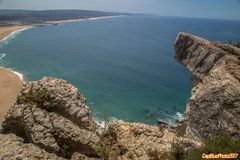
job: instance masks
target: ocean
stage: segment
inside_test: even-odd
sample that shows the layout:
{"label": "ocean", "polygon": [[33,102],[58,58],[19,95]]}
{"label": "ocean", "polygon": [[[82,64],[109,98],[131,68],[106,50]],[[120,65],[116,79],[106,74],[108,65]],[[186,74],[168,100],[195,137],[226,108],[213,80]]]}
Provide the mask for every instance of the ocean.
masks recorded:
{"label": "ocean", "polygon": [[44,76],[56,77],[64,79],[75,85],[86,98],[89,106],[92,110],[95,118],[102,120],[105,112],[112,119],[121,119],[133,122],[140,122],[152,124],[156,124],[158,119],[163,119],[172,123],[177,119],[183,118],[186,103],[191,94],[191,74],[186,68],[179,64],[174,59],[174,43],[177,33],[182,32],[188,32],[203,37],[207,39],[226,42],[240,40],[240,21],[184,18],[138,15],[110,18],[86,20],[77,22],[65,23],[57,25],[48,25],[40,27],[35,26],[31,29],[16,33],[0,43],[0,64],[17,72],[22,74],[25,81],[41,79]]}

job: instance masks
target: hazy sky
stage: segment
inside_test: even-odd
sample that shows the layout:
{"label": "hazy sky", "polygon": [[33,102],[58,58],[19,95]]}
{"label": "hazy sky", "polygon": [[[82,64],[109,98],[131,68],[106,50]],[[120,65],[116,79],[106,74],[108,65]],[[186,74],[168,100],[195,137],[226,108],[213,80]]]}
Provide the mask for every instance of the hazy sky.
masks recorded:
{"label": "hazy sky", "polygon": [[148,13],[161,15],[174,16],[197,17],[208,18],[231,19],[236,19],[240,20],[240,0],[0,0],[0,9],[89,9],[93,10],[116,11],[125,12],[144,13]]}

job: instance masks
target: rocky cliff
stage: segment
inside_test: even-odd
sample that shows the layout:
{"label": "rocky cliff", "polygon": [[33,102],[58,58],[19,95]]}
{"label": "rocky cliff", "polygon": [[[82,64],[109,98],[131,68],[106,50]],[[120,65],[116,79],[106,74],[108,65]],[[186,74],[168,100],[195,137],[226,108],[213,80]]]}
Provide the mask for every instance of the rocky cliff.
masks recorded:
{"label": "rocky cliff", "polygon": [[170,127],[163,123],[158,126],[152,126],[144,124],[124,122],[120,120],[112,122],[105,128],[101,128],[93,119],[91,111],[85,102],[85,98],[81,95],[78,89],[64,80],[46,77],[38,81],[29,82],[24,85],[19,95],[16,103],[10,109],[6,115],[3,124],[3,132],[0,136],[0,158],[5,159],[70,159],[74,160],[101,159],[135,159],[140,160],[157,159],[161,159],[165,152],[170,151],[173,143],[178,142],[186,149],[201,146],[201,139],[212,135],[217,134],[221,131],[226,131],[232,134],[232,136],[240,134],[240,125],[239,121],[240,115],[240,85],[239,83],[240,77],[239,73],[240,69],[240,50],[234,47],[217,42],[210,42],[201,38],[185,33],[180,33],[176,39],[175,50],[176,48],[175,57],[177,61],[183,64],[192,71],[193,75],[192,80],[193,84],[192,95],[187,105],[186,114],[188,115],[186,120]]}
{"label": "rocky cliff", "polygon": [[202,38],[185,33],[180,33],[176,39],[175,48],[175,59],[179,62],[187,67],[192,73],[192,82],[193,86],[192,91],[192,95],[187,104],[186,110],[187,118],[187,123],[186,136],[196,139],[206,138],[212,135],[218,134],[222,132],[227,132],[234,136],[240,134],[240,57],[240,49],[224,43],[216,42],[211,42]]}

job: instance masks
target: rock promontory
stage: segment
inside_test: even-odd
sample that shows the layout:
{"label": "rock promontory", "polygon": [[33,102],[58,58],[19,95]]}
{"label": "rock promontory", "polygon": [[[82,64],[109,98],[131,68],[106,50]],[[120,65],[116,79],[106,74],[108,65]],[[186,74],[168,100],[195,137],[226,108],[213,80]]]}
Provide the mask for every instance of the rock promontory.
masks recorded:
{"label": "rock promontory", "polygon": [[228,44],[226,44],[219,42],[211,42],[202,38],[186,33],[179,33],[175,43],[175,59],[189,69],[192,73],[192,82],[193,86],[192,91],[192,95],[188,102],[186,107],[187,123],[186,136],[196,139],[201,139],[224,132],[227,132],[233,136],[240,135],[240,58],[240,49]]}

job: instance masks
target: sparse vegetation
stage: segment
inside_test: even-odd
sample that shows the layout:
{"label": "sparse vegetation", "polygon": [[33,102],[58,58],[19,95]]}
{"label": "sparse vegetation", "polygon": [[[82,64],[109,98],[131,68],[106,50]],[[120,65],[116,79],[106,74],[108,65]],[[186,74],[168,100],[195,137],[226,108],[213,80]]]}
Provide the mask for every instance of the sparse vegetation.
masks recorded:
{"label": "sparse vegetation", "polygon": [[185,160],[187,153],[185,153],[185,151],[183,147],[179,144],[178,143],[174,143],[172,144],[172,148],[171,152],[168,153],[168,156],[165,156],[170,160]]}
{"label": "sparse vegetation", "polygon": [[208,68],[203,72],[205,75],[208,75],[212,68],[212,66]]}
{"label": "sparse vegetation", "polygon": [[109,153],[110,149],[109,145],[108,145],[102,140],[100,140],[100,141],[96,148],[95,149],[99,155],[102,160],[107,160],[108,158]]}
{"label": "sparse vegetation", "polygon": [[230,44],[236,47],[240,48],[240,40],[235,42],[230,41],[229,44]]}
{"label": "sparse vegetation", "polygon": [[100,136],[100,140],[96,148],[95,149],[95,150],[98,154],[101,159],[103,160],[107,160],[108,158],[109,153],[110,151],[110,147],[105,141],[104,137],[107,131],[107,128],[110,121],[109,118],[109,112],[107,108],[108,107],[105,107],[103,112],[104,114],[103,121],[104,119],[104,127],[102,131],[102,134]]}
{"label": "sparse vegetation", "polygon": [[36,105],[36,106],[47,110],[51,110],[53,108],[57,106],[57,105],[52,99],[50,96],[50,95],[46,90],[42,89],[43,90],[40,90],[33,94],[34,93],[29,93],[21,95],[17,97],[17,103],[20,104],[28,104],[26,105],[31,106]]}
{"label": "sparse vegetation", "polygon": [[167,153],[165,159],[168,160],[202,160],[202,155],[203,153],[208,154],[212,153],[215,154],[221,153],[224,154],[235,153],[239,153],[240,151],[240,137],[236,138],[232,138],[227,134],[225,133],[218,136],[208,139],[204,141],[204,145],[201,148],[197,149],[191,149],[186,151],[179,143],[175,143],[172,145],[172,149],[171,152]]}
{"label": "sparse vegetation", "polygon": [[62,147],[62,151],[64,158],[69,158],[70,156],[70,150],[69,146],[64,143]]}

